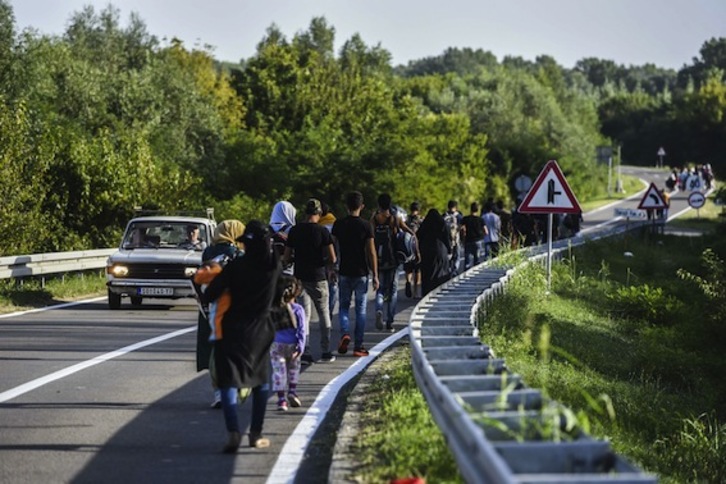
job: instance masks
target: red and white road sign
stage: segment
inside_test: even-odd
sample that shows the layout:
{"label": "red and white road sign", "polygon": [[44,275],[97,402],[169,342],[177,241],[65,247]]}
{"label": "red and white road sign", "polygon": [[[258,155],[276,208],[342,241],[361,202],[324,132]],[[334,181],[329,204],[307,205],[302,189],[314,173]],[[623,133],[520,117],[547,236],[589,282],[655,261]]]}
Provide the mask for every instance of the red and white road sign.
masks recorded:
{"label": "red and white road sign", "polygon": [[667,208],[667,204],[662,195],[654,183],[651,183],[649,187],[646,191],[643,197],[638,206],[639,209],[663,209]]}
{"label": "red and white road sign", "polygon": [[555,160],[549,160],[534,182],[518,209],[522,213],[580,213],[581,209],[577,200],[570,188],[561,170]]}
{"label": "red and white road sign", "polygon": [[704,195],[700,192],[692,192],[688,198],[689,206],[693,208],[698,209],[704,206],[706,199]]}

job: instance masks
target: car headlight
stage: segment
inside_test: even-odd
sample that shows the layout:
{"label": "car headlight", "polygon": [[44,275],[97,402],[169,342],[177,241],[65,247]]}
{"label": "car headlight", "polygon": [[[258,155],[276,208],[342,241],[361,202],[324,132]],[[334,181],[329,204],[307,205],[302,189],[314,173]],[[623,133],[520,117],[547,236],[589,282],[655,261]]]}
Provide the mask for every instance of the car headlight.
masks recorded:
{"label": "car headlight", "polygon": [[129,270],[127,266],[123,265],[113,265],[107,267],[107,273],[116,277],[124,277],[128,275]]}
{"label": "car headlight", "polygon": [[194,276],[197,271],[197,267],[186,267],[184,272],[185,276],[186,277],[190,278]]}

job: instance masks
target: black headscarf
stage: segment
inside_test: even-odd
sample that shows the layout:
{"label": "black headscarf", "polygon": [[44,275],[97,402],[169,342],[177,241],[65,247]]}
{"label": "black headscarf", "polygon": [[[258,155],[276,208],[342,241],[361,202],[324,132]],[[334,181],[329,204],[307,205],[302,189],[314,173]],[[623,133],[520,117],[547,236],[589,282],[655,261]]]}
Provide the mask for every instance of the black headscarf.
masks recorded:
{"label": "black headscarf", "polygon": [[272,249],[270,232],[267,226],[262,222],[258,220],[252,220],[246,226],[243,234],[237,240],[243,243],[245,247],[245,257],[249,262],[262,267],[268,267],[277,264],[277,254]]}

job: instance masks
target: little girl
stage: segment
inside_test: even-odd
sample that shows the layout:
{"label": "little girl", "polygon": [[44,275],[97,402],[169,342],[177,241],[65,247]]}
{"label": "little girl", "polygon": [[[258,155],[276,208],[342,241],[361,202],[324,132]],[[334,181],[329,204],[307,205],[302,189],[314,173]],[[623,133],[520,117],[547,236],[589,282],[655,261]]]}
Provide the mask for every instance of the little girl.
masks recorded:
{"label": "little girl", "polygon": [[[283,274],[278,278],[277,290],[272,309],[272,317],[276,331],[275,338],[270,348],[270,352],[273,374],[272,379],[273,391],[277,392],[278,400],[278,410],[287,412],[288,406],[301,407],[301,402],[296,392],[301,366],[301,356],[305,347],[306,340],[305,325],[305,313],[303,307],[294,301],[302,291],[300,281],[292,276]],[[285,399],[286,388],[288,392]]]}

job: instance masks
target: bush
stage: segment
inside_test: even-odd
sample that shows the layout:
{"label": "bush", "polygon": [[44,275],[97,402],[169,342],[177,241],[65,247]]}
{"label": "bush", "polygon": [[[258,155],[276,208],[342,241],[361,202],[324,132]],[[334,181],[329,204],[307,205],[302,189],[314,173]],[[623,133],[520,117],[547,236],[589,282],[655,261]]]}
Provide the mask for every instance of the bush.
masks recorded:
{"label": "bush", "polygon": [[668,325],[672,324],[676,314],[680,312],[683,307],[682,303],[674,297],[669,295],[660,287],[653,287],[647,284],[635,286],[620,286],[615,288],[613,292],[608,294],[607,298],[611,304],[610,309],[612,314],[623,320],[625,330],[637,330],[638,325],[645,321],[652,325]]}

